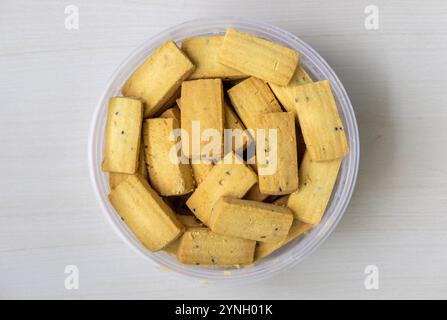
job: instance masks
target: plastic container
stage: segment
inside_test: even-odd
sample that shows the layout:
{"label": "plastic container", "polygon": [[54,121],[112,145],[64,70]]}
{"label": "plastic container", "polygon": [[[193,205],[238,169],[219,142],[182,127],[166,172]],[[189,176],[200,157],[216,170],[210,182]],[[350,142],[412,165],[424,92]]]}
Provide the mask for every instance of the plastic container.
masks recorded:
{"label": "plastic container", "polygon": [[[334,229],[341,218],[350,200],[356,180],[359,162],[359,138],[356,120],[350,101],[341,83],[334,72],[318,53],[297,37],[279,28],[262,23],[230,19],[199,19],[180,24],[164,31],[146,41],[138,48],[120,65],[107,84],[94,113],[89,141],[89,166],[91,179],[103,213],[123,240],[131,247],[143,256],[158,265],[184,275],[210,281],[223,280],[228,283],[243,283],[255,281],[269,277],[295,265],[301,261],[320,245]],[[304,237],[296,239],[270,256],[248,267],[230,269],[226,268],[211,268],[183,265],[177,262],[175,258],[163,252],[153,253],[145,248],[121,220],[107,198],[109,192],[108,175],[100,170],[102,155],[108,98],[120,94],[120,89],[126,80],[132,73],[147,57],[153,50],[167,40],[172,40],[179,42],[186,38],[224,33],[229,26],[287,46],[301,53],[301,64],[309,73],[314,80],[326,79],[330,80],[333,91],[349,142],[350,153],[343,161],[336,185],[324,217],[319,225]]]}

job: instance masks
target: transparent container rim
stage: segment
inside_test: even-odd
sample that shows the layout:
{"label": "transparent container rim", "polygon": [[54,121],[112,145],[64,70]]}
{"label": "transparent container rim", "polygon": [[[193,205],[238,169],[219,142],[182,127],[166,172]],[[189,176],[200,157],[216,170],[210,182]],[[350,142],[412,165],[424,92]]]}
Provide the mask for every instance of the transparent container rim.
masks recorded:
{"label": "transparent container rim", "polygon": [[[164,266],[175,271],[173,274],[185,276],[197,280],[215,281],[224,280],[224,284],[245,283],[257,281],[270,277],[296,265],[320,246],[333,231],[343,215],[350,201],[355,185],[358,172],[360,152],[359,135],[355,115],[349,98],[343,86],[333,70],[328,64],[317,52],[298,37],[278,27],[269,24],[243,19],[238,19],[226,17],[220,18],[203,18],[191,20],[175,25],[147,39],[130,54],[118,67],[109,79],[96,107],[91,124],[88,146],[88,156],[89,172],[92,184],[103,214],[123,241],[134,250],[157,266]],[[112,85],[125,67],[150,45],[154,46],[161,43],[180,30],[189,29],[189,33],[199,32],[203,34],[204,27],[222,29],[225,26],[232,26],[257,30],[282,39],[287,42],[294,41],[300,46],[300,54],[309,58],[329,80],[335,95],[342,100],[338,102],[343,106],[345,118],[350,138],[350,152],[347,157],[351,164],[348,168],[346,175],[346,183],[336,207],[334,216],[329,227],[321,231],[319,237],[306,242],[307,235],[303,240],[305,244],[300,255],[292,255],[284,262],[276,266],[274,270],[259,270],[253,273],[234,276],[216,275],[207,269],[198,268],[194,271],[186,272],[173,263],[169,263],[157,253],[148,254],[142,251],[135,242],[125,235],[112,216],[99,187],[98,181],[100,173],[97,164],[98,155],[97,142],[99,131],[103,129],[97,125],[102,107],[109,96]],[[138,64],[134,64],[134,70]]]}

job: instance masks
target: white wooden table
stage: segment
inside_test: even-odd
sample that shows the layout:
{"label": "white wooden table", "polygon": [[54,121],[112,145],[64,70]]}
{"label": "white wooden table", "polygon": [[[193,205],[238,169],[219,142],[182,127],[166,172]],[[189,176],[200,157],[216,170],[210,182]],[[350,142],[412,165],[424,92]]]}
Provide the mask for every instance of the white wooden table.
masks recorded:
{"label": "white wooden table", "polygon": [[[447,298],[447,27],[447,4],[443,1],[289,1],[285,0],[215,1],[206,0],[186,1],[97,1],[88,0],[52,1],[1,0],[0,5],[0,88],[1,92],[0,139],[0,298],[176,298],[299,298]],[[275,24],[300,36],[322,54],[338,74],[351,97],[360,127],[362,153],[358,183],[351,203],[341,223],[327,241],[300,265],[269,280],[241,287],[218,286],[175,277],[172,273],[157,269],[132,251],[119,239],[102,216],[89,180],[87,164],[87,140],[93,109],[106,82],[119,63],[145,39],[174,24],[197,17],[230,16],[239,16]],[[364,25],[366,5],[375,4],[379,10],[379,30],[367,30]],[[79,290],[65,290],[65,265],[79,266]],[[365,290],[365,268],[374,264],[379,270],[380,290]],[[64,25],[67,5],[79,7],[79,30],[67,30]]]}

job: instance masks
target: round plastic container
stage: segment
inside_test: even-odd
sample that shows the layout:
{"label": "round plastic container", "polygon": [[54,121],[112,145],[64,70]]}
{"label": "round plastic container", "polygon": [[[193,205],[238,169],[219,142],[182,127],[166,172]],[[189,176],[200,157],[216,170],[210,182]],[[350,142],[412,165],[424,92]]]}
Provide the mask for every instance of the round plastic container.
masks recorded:
{"label": "round plastic container", "polygon": [[[359,138],[356,120],[350,101],[341,83],[334,72],[319,54],[297,37],[279,28],[262,23],[229,19],[199,19],[180,24],[164,31],[146,41],[138,48],[120,65],[107,84],[94,113],[89,141],[89,166],[91,179],[103,213],[123,240],[131,247],[147,259],[166,269],[175,271],[180,274],[209,281],[223,280],[228,283],[245,283],[255,281],[269,277],[295,265],[301,261],[319,246],[331,233],[341,218],[350,200],[356,180],[359,162]],[[223,34],[229,26],[292,48],[301,54],[301,64],[309,73],[314,80],[329,79],[349,142],[350,152],[343,160],[335,188],[325,214],[320,224],[304,237],[296,239],[274,253],[251,266],[231,269],[225,268],[210,268],[184,265],[177,262],[176,258],[163,252],[152,253],[143,246],[120,218],[110,203],[107,196],[109,192],[108,175],[101,171],[102,154],[108,101],[110,97],[120,95],[120,88],[138,66],[148,57],[151,52],[167,40],[173,40],[179,43],[185,38],[210,35]]]}

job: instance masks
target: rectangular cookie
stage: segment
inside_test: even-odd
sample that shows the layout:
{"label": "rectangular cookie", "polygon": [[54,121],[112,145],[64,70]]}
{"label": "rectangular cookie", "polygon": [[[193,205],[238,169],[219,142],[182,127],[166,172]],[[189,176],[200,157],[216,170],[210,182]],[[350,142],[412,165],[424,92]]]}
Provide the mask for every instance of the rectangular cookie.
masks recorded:
{"label": "rectangular cookie", "polygon": [[325,161],[343,157],[349,152],[349,148],[345,133],[328,80],[324,80],[318,82],[310,83],[295,87],[293,91],[293,97],[296,110],[306,146],[312,158],[317,161]]}
{"label": "rectangular cookie", "polygon": [[203,223],[193,215],[191,215],[177,214],[176,216],[179,221],[187,228],[202,227],[204,227]]}
{"label": "rectangular cookie", "polygon": [[313,225],[304,223],[294,219],[292,225],[285,239],[278,241],[262,242],[258,242],[256,246],[255,253],[255,259],[256,261],[260,259],[269,255],[286,244],[300,236],[305,234],[314,227]]}
{"label": "rectangular cookie", "polygon": [[[298,186],[298,172],[297,155],[295,131],[295,118],[293,113],[285,112],[272,113],[260,114],[258,117],[258,129],[264,129],[265,135],[264,141],[257,141],[256,148],[256,158],[259,180],[259,188],[261,193],[273,195],[279,195],[288,194],[297,190]],[[269,130],[276,130],[276,141],[270,141],[270,135]]]}
{"label": "rectangular cookie", "polygon": [[[129,175],[130,174],[116,173],[111,173],[113,172],[109,173],[109,183],[110,189],[112,189],[114,188],[127,178]],[[145,165],[144,166],[145,168]]]}
{"label": "rectangular cookie", "polygon": [[216,234],[207,228],[189,228],[180,239],[180,243],[177,252],[177,257],[180,262],[185,264],[196,265],[233,266],[250,264],[253,260],[256,242],[252,240],[243,239]]}
{"label": "rectangular cookie", "polygon": [[[192,157],[191,161],[191,165],[194,178],[197,187],[203,181],[206,176],[211,170],[213,166],[213,163],[209,161],[199,159],[201,158],[199,157]],[[179,114],[179,118],[180,120],[181,112],[181,99],[177,99],[177,103]],[[224,104],[224,109],[225,107],[225,102]],[[166,115],[168,115],[166,111]],[[196,161],[193,160],[196,159]]]}
{"label": "rectangular cookie", "polygon": [[[141,139],[140,149],[138,163],[138,168],[136,174],[139,174],[142,178],[147,179],[147,170],[145,161],[144,156],[144,148],[143,139]],[[129,174],[119,173],[110,172],[109,175],[109,185],[111,189],[115,188],[117,185],[127,178]]]}
{"label": "rectangular cookie", "polygon": [[247,33],[239,32],[232,28],[228,28],[221,47],[218,58],[221,63],[227,66],[235,69],[245,74],[253,76],[266,81],[281,85],[287,85],[290,81],[294,73],[299,62],[299,54],[293,50],[276,43],[271,42],[254,36]]}
{"label": "rectangular cookie", "polygon": [[[231,106],[229,106],[224,100],[224,129],[232,129],[227,133],[234,134],[230,139],[224,140],[232,143],[231,150],[235,151],[241,149],[245,149],[251,141],[250,135],[245,132],[246,128],[235,112]],[[228,146],[227,148],[229,151],[230,149]]]}
{"label": "rectangular cookie", "polygon": [[147,182],[137,175],[129,175],[127,179],[110,192],[109,198],[113,206],[122,219],[133,232],[143,245],[152,251],[156,251],[160,250],[180,236],[184,230],[184,226],[177,220],[173,211],[149,185]]}
{"label": "rectangular cookie", "polygon": [[180,110],[178,106],[174,106],[164,111],[160,116],[160,118],[171,118],[176,119],[176,120],[180,125],[181,119],[181,115]]}
{"label": "rectangular cookie", "polygon": [[[190,215],[176,214],[176,218],[187,228],[193,228],[204,227],[202,223],[193,215]],[[170,254],[172,254],[176,255],[177,253],[180,242],[180,239],[176,239],[176,240],[167,245],[163,250],[164,251]]]}
{"label": "rectangular cookie", "polygon": [[[250,136],[244,133],[245,129],[246,129],[244,125],[232,108],[228,104],[224,98],[223,102],[224,118],[224,129],[231,129],[233,133],[237,130],[239,131],[238,134],[241,134],[241,147],[245,149],[249,142],[250,144]],[[239,143],[234,136],[231,140],[232,142],[232,150],[235,151],[238,147],[240,143]],[[181,107],[181,99],[178,99],[177,102],[178,106]]]}
{"label": "rectangular cookie", "polygon": [[260,188],[259,190],[259,185],[257,182],[246,194],[243,199],[257,201],[261,201],[261,202],[267,199],[270,195],[261,193]]}
{"label": "rectangular cookie", "polygon": [[[307,83],[311,83],[312,79],[304,69],[299,65],[290,83],[286,86],[279,86],[272,83],[268,83],[271,89],[279,101],[282,105],[288,112],[292,112],[296,115],[296,110],[293,93],[296,87]],[[306,148],[304,140],[298,120],[297,115],[296,118],[296,129],[297,151],[298,163],[299,165],[304,154]]]}
{"label": "rectangular cookie", "polygon": [[299,172],[300,178],[300,185],[298,190],[290,195],[287,205],[293,212],[296,219],[309,224],[317,224],[320,222],[332,193],[341,163],[342,159],[337,159],[330,161],[325,161],[319,162],[312,159],[310,153],[306,152],[302,161]]}
{"label": "rectangular cookie", "polygon": [[177,99],[179,99],[181,94],[181,86],[179,86],[176,90],[174,94],[163,104],[157,113],[158,114],[162,113],[163,111],[173,107],[175,107]]}
{"label": "rectangular cookie", "polygon": [[298,66],[289,84],[285,86],[281,86],[273,83],[268,83],[271,89],[279,101],[282,105],[288,112],[292,112],[296,113],[294,98],[294,92],[295,88],[301,85],[312,82],[312,80],[305,70],[300,66]]}
{"label": "rectangular cookie", "polygon": [[224,116],[225,114],[224,121],[224,125],[225,129],[234,129],[232,130],[238,129],[242,131],[246,130],[244,125],[235,112],[224,100]]}
{"label": "rectangular cookie", "polygon": [[228,95],[235,110],[241,120],[247,129],[255,130],[257,126],[257,116],[263,113],[282,112],[281,107],[267,84],[263,80],[251,77],[236,85],[227,91]]}
{"label": "rectangular cookie", "polygon": [[[220,145],[212,150],[210,156],[215,159],[222,154],[224,121],[223,102],[223,94],[222,81],[219,79],[204,79],[202,80],[193,80],[183,82],[181,90],[181,117],[182,139],[182,149],[184,154],[189,157],[201,157],[205,152],[205,146],[211,142],[204,140],[202,141],[204,131],[210,129],[221,137]],[[194,126],[199,124],[200,128],[193,130]]]}
{"label": "rectangular cookie", "polygon": [[274,200],[272,203],[276,205],[283,206],[287,206],[287,202],[289,197],[289,195],[284,195],[286,196],[281,196]]}
{"label": "rectangular cookie", "polygon": [[192,212],[203,222],[208,225],[211,212],[212,206],[221,196],[230,196],[238,198],[242,198],[247,192],[257,181],[256,174],[235,155],[232,153],[225,155],[225,158],[218,162],[212,169],[200,185],[196,189],[186,203]]}
{"label": "rectangular cookie", "polygon": [[114,97],[109,100],[108,112],[105,135],[104,158],[102,165],[102,170],[108,172],[133,174],[137,171],[140,146],[142,120],[143,116],[143,106],[139,100],[122,97]]}
{"label": "rectangular cookie", "polygon": [[154,118],[152,119],[146,119],[143,126],[143,134],[145,157],[147,165],[150,184],[161,196],[170,196],[187,194],[194,190],[194,182],[191,167],[188,163],[181,163],[179,157],[175,157],[178,153],[173,153],[179,140],[174,140],[174,130],[179,128],[176,120],[172,118]]}
{"label": "rectangular cookie", "polygon": [[306,146],[302,132],[301,128],[298,121],[295,121],[296,127],[296,134],[297,152],[298,166],[300,165],[303,158],[304,154],[306,150]]}
{"label": "rectangular cookie", "polygon": [[175,95],[182,82],[194,71],[194,65],[176,45],[173,41],[167,41],[155,50],[136,70],[125,83],[122,89],[122,95],[129,97],[134,97],[140,99],[144,102],[144,117],[152,117],[161,111],[162,108]]}
{"label": "rectangular cookie", "polygon": [[210,221],[210,226],[211,230],[219,234],[258,241],[281,241],[285,239],[288,233],[293,220],[293,214],[289,208],[280,206],[273,204],[227,197],[221,197],[213,206]]}
{"label": "rectangular cookie", "polygon": [[224,39],[224,36],[206,36],[204,37],[197,37],[184,40],[181,45],[181,49],[189,58],[196,67],[195,71],[189,76],[189,79],[217,78],[226,79],[238,79],[246,77],[248,76],[232,68],[226,66],[218,62],[218,55]]}
{"label": "rectangular cookie", "polygon": [[197,163],[191,162],[191,165],[196,186],[199,186],[203,181],[212,169],[213,167],[213,163],[211,162],[201,161]]}

